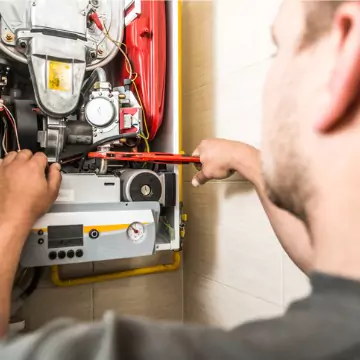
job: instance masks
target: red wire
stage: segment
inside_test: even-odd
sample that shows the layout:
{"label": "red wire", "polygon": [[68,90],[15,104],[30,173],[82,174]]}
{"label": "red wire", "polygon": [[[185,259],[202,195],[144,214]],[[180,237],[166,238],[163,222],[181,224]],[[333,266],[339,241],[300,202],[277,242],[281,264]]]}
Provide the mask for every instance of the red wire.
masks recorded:
{"label": "red wire", "polygon": [[9,119],[15,132],[16,132],[16,128],[14,123],[10,115],[7,110],[7,109],[4,108],[6,114],[8,119]]}
{"label": "red wire", "polygon": [[9,119],[12,125],[15,135],[18,148],[18,150],[20,150],[20,146],[18,134],[17,128],[14,122],[7,109],[4,106],[4,109],[8,119]]}

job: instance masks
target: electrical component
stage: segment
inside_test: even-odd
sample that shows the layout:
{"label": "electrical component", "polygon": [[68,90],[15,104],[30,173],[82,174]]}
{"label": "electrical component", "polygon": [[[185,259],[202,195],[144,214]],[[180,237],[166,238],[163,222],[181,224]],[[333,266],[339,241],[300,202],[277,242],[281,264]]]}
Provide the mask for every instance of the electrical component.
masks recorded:
{"label": "electrical component", "polygon": [[[26,267],[75,263],[141,256],[153,255],[157,238],[157,229],[160,211],[160,202],[121,202],[121,193],[120,178],[113,176],[100,176],[93,174],[64,174],[62,185],[57,200],[51,210],[34,225],[24,248],[21,260],[22,266]],[[142,224],[143,228],[140,235],[140,225],[136,225],[133,231],[129,230],[132,224]],[[135,230],[139,230],[139,234],[137,236]]]}
{"label": "electrical component", "polygon": [[136,201],[140,202],[145,201],[156,201],[165,207],[172,207],[176,205],[176,175],[170,172],[158,173],[144,169],[139,169],[137,170],[124,170],[120,177],[122,188],[122,200],[131,202]]}
{"label": "electrical component", "polygon": [[155,172],[148,170],[142,169],[140,170],[125,170],[120,177],[122,185],[122,199],[125,201],[154,201],[158,202],[160,201],[163,189],[162,188],[162,183],[159,176]]}
{"label": "electrical component", "polygon": [[[127,31],[127,44],[123,44],[124,22],[124,0],[72,0],[54,1],[0,0],[0,113],[2,118],[0,125],[1,157],[10,151],[25,149],[45,152],[49,162],[59,162],[62,166],[62,183],[56,203],[37,223],[29,236],[21,258],[22,265],[31,267],[106,260],[150,255],[157,251],[180,249],[179,226],[179,198],[178,169],[175,163],[156,165],[151,161],[135,161],[127,154],[150,153],[150,148],[173,152],[178,150],[178,98],[175,89],[177,78],[177,54],[172,55],[173,62],[168,75],[169,84],[167,124],[158,138],[153,139],[163,117],[165,89],[166,51],[158,51],[166,48],[165,7],[173,19],[175,2],[137,0],[137,8],[146,9],[150,6],[158,8],[161,14],[144,10],[144,15],[151,25],[142,32],[140,41],[146,42],[144,61],[133,59],[135,43]],[[136,27],[129,21],[129,28],[139,28],[139,17],[135,16]],[[125,69],[115,56],[120,51]],[[149,34],[153,26],[155,30],[152,40]],[[160,222],[160,214],[166,223]]]}

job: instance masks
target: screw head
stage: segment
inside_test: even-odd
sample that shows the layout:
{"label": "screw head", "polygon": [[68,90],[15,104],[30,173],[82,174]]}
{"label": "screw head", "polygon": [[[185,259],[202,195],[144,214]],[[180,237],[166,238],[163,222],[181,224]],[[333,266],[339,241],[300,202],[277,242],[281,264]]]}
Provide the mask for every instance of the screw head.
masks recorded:
{"label": "screw head", "polygon": [[20,43],[20,47],[24,49],[26,48],[26,42],[25,41],[21,41]]}
{"label": "screw head", "polygon": [[91,51],[90,53],[90,57],[93,59],[96,59],[97,56],[95,51]]}
{"label": "screw head", "polygon": [[14,35],[10,33],[7,33],[5,37],[6,41],[10,42],[14,40]]}

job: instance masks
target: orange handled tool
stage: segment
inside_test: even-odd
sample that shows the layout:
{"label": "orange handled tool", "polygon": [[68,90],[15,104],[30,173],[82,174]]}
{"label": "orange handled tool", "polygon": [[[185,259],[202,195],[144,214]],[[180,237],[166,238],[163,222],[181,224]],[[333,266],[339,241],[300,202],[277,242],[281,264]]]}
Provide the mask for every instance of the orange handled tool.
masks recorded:
{"label": "orange handled tool", "polygon": [[194,164],[197,168],[201,167],[200,158],[192,156],[179,154],[175,154],[156,152],[143,153],[135,152],[120,152],[108,151],[106,152],[90,152],[88,155],[89,158],[93,158],[109,160],[125,161],[136,162],[151,163],[166,164]]}

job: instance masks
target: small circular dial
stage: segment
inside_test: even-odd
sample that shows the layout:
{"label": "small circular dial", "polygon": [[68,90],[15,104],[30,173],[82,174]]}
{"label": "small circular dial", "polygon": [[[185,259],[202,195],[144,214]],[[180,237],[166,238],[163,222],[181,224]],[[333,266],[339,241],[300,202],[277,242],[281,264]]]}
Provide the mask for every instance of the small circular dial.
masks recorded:
{"label": "small circular dial", "polygon": [[127,234],[131,241],[132,241],[135,243],[141,242],[143,240],[145,233],[144,225],[138,222],[134,222],[128,227]]}
{"label": "small circular dial", "polygon": [[92,126],[97,127],[105,127],[109,125],[114,120],[115,116],[115,108],[112,102],[105,98],[101,97],[97,97],[90,101],[88,103],[85,108],[85,116],[87,120]]}

